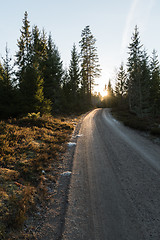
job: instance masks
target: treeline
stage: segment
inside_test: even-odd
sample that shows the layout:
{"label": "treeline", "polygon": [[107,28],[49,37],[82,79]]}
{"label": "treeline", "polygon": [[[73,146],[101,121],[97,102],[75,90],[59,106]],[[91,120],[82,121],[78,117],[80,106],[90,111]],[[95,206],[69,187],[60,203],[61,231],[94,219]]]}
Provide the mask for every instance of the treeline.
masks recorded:
{"label": "treeline", "polygon": [[98,60],[97,50],[95,46],[96,40],[92,34],[89,26],[86,26],[82,32],[81,36],[81,40],[79,43],[81,50],[79,54],[74,43],[71,53],[71,57],[69,69],[64,69],[59,51],[52,39],[51,33],[48,37],[44,30],[40,31],[37,26],[30,27],[30,23],[28,20],[28,13],[25,11],[22,27],[20,31],[20,37],[17,42],[18,49],[15,55],[14,64],[9,55],[8,47],[6,45],[6,54],[0,64],[0,117],[14,117],[34,112],[42,114],[45,113],[78,112],[89,109],[92,104],[92,96],[91,92],[93,87],[95,78],[99,77],[100,71]]}
{"label": "treeline", "polygon": [[160,116],[160,64],[159,64],[157,52],[154,49],[150,58],[140,41],[140,35],[137,26],[136,26],[129,45],[128,49],[129,49],[128,53],[129,55],[127,60],[126,69],[123,63],[121,63],[116,76],[116,81],[115,88],[113,89],[109,80],[108,87],[108,95],[104,101],[105,104],[110,107],[115,106],[121,108],[128,108],[130,112],[135,113],[139,117],[143,117],[147,116],[156,117]]}

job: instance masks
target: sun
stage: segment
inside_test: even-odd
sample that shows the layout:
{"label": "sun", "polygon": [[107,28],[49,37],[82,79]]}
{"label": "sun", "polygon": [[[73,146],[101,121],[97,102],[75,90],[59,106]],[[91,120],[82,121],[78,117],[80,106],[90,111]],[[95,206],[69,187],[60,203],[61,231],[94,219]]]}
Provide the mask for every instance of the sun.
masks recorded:
{"label": "sun", "polygon": [[104,89],[100,91],[100,96],[101,94],[102,98],[106,97],[108,93],[107,90]]}
{"label": "sun", "polygon": [[105,82],[104,81],[101,83],[95,84],[94,88],[94,92],[96,96],[97,95],[102,99],[108,95],[107,87]]}
{"label": "sun", "polygon": [[107,96],[108,94],[108,92],[104,86],[99,86],[94,89],[97,96],[98,95],[102,97],[100,98],[103,98]]}

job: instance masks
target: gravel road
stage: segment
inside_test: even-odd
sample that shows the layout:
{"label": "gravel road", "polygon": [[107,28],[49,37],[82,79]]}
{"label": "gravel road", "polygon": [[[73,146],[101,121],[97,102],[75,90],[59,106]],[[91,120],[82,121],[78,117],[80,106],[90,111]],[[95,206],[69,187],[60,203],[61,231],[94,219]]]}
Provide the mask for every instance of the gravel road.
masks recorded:
{"label": "gravel road", "polygon": [[148,139],[142,136],[135,131],[124,126],[112,117],[108,109],[96,109],[89,113],[84,119],[81,125],[74,156],[72,175],[69,193],[69,199],[68,208],[65,221],[65,226],[62,239],[65,240],[130,240],[160,240],[160,147]]}

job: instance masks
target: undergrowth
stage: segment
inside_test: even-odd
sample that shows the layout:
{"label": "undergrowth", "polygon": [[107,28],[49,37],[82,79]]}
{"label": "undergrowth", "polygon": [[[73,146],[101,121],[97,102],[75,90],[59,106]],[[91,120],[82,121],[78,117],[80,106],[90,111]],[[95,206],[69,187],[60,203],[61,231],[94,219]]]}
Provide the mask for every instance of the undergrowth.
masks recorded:
{"label": "undergrowth", "polygon": [[[7,121],[1,121],[0,124],[0,239],[10,239],[8,233],[12,232],[12,229],[18,229],[22,227],[28,213],[34,209],[36,205],[36,201],[43,201],[43,198],[48,194],[45,186],[45,179],[51,177],[53,182],[57,180],[57,174],[56,170],[60,160],[59,155],[65,151],[65,143],[69,138],[74,126],[74,119],[67,117],[60,117],[54,118],[51,116],[46,116],[40,117],[39,115],[31,114],[26,117],[19,119],[11,119]],[[45,178],[43,175],[45,171]]]}
{"label": "undergrowth", "polygon": [[160,137],[160,118],[155,119],[151,117],[146,117],[140,118],[138,117],[134,114],[125,109],[120,109],[114,108],[113,110],[112,108],[112,113],[116,118],[124,123],[124,125],[128,126],[134,129],[138,129],[137,130],[150,132],[150,134],[155,135]]}

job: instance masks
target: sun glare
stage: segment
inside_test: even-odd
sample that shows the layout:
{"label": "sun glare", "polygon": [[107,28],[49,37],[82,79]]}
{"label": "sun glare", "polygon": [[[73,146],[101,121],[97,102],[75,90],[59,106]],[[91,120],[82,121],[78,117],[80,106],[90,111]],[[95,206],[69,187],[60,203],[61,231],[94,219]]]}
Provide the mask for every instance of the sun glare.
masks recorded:
{"label": "sun glare", "polygon": [[95,92],[96,94],[101,96],[103,98],[107,96],[108,94],[107,90],[105,89],[107,88],[103,86],[105,85],[99,86],[101,85],[97,86],[95,89]]}
{"label": "sun glare", "polygon": [[102,96],[103,99],[106,95],[107,96],[108,93],[107,90],[102,89],[104,90],[100,91],[100,95]]}

